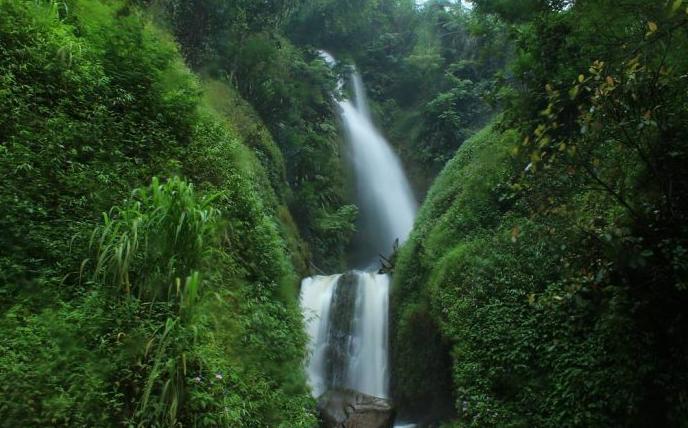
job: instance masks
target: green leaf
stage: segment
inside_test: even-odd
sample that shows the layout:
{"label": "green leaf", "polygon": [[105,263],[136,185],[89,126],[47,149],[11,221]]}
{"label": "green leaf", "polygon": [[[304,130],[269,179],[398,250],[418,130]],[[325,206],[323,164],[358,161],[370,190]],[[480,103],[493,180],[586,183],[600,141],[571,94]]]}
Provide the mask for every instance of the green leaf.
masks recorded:
{"label": "green leaf", "polygon": [[671,11],[672,14],[677,12],[680,8],[682,6],[683,0],[675,0],[672,6]]}

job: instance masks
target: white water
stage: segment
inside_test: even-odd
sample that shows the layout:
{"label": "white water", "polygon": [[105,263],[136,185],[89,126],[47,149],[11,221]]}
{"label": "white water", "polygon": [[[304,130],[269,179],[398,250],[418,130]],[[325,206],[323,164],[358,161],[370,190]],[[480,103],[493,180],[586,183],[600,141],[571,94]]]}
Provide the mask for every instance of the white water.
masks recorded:
{"label": "white water", "polygon": [[359,289],[354,320],[354,341],[348,367],[349,388],[374,396],[387,398],[389,385],[388,364],[388,316],[389,276],[371,273],[358,273],[358,285]]}
{"label": "white water", "polygon": [[[349,388],[371,395],[384,398],[389,397],[388,334],[389,280],[388,275],[359,271],[354,271],[344,275],[318,276],[304,279],[301,286],[301,305],[307,320],[311,355],[307,369],[313,396],[318,397],[331,388]],[[372,123],[361,77],[355,72],[353,78],[354,102],[344,99],[338,102],[351,153],[351,158],[357,184],[357,198],[361,219],[359,223],[359,240],[366,242],[366,266],[374,265],[378,255],[391,255],[395,239],[406,240],[412,228],[417,206],[407,179],[398,158],[384,138]],[[332,55],[322,52],[321,56],[331,67],[336,63]],[[334,307],[333,301],[346,306]],[[352,291],[342,287],[356,287]],[[347,311],[342,318],[342,308]],[[339,90],[344,85],[340,81]]]}
{"label": "white water", "polygon": [[406,240],[412,228],[417,208],[416,202],[408,180],[405,175],[400,161],[386,140],[375,127],[370,117],[363,82],[357,72],[353,73],[354,102],[346,99],[339,102],[342,119],[350,146],[351,158],[355,174],[359,214],[359,262],[374,262],[379,255],[390,256],[396,239],[401,243]]}
{"label": "white water", "polygon": [[333,275],[331,276],[318,276],[306,278],[302,281],[300,301],[302,310],[306,320],[306,330],[309,335],[309,350],[311,355],[307,369],[308,376],[313,395],[317,397],[323,394],[327,388],[327,382],[324,375],[325,371],[325,363],[328,332],[330,303],[335,284],[341,275]]}
{"label": "white water", "polygon": [[[341,343],[332,343],[328,341],[332,321],[329,317],[331,301],[336,287],[350,285],[337,282],[342,275],[319,276],[303,279],[301,295],[301,304],[307,319],[307,330],[311,339],[310,344],[311,357],[307,367],[307,371],[312,392],[315,397],[322,395],[329,387],[353,389],[374,396],[387,398],[389,385],[388,360],[388,317],[389,277],[385,275],[367,272],[355,271],[356,298],[353,313],[353,324],[346,340]],[[334,347],[341,348],[346,355],[346,364],[335,369],[343,374],[343,382],[334,384],[328,379],[327,360],[330,350]]]}
{"label": "white water", "polygon": [[[354,98],[356,110],[367,120],[372,128],[374,133],[378,133],[377,132],[371,122],[370,116],[365,89],[361,76],[358,72],[354,72],[352,76],[352,81],[354,90],[355,100]],[[385,147],[388,144],[385,142]]]}

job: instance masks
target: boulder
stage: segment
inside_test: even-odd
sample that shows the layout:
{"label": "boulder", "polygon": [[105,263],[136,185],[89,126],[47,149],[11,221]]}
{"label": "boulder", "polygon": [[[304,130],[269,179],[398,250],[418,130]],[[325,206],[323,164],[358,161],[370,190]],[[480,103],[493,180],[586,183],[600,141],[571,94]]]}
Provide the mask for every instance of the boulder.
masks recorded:
{"label": "boulder", "polygon": [[394,410],[390,400],[372,396],[357,391],[346,389],[335,389],[327,392],[318,399],[318,408],[325,428],[392,428],[394,419]]}

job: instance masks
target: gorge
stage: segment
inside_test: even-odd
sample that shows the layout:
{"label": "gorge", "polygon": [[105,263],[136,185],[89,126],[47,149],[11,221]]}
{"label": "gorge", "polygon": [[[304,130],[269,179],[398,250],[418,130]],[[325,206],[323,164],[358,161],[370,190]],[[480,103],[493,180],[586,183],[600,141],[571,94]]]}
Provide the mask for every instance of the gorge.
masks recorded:
{"label": "gorge", "polygon": [[317,428],[527,428],[688,427],[688,54],[688,0],[63,0],[0,0],[0,321],[0,427]]}

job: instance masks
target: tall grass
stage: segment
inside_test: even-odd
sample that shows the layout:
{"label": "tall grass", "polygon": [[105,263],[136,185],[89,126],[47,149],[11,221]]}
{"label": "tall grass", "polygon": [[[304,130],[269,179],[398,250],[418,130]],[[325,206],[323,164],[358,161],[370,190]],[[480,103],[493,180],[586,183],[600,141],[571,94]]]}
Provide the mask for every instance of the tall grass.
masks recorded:
{"label": "tall grass", "polygon": [[94,280],[123,293],[126,297],[149,303],[160,303],[163,321],[148,340],[143,353],[143,359],[146,363],[145,383],[137,404],[134,420],[138,426],[176,426],[185,395],[185,381],[187,374],[187,364],[185,351],[194,340],[194,327],[191,320],[191,313],[202,292],[202,273],[215,241],[219,211],[211,206],[214,197],[199,197],[195,193],[192,185],[176,177],[162,183],[155,177],[149,187],[135,190],[131,200],[105,214],[103,225],[93,232],[90,243],[95,255]]}
{"label": "tall grass", "polygon": [[[103,226],[96,228],[92,234],[90,243],[95,255],[94,279],[145,300],[178,300],[181,305],[185,294],[187,298],[198,295],[199,273],[195,270],[201,267],[210,250],[219,213],[211,204],[214,197],[199,198],[195,195],[193,186],[176,177],[163,184],[155,177],[149,187],[135,190],[132,199],[120,207],[115,207],[108,213],[103,215]],[[194,288],[185,292],[189,286]]]}

